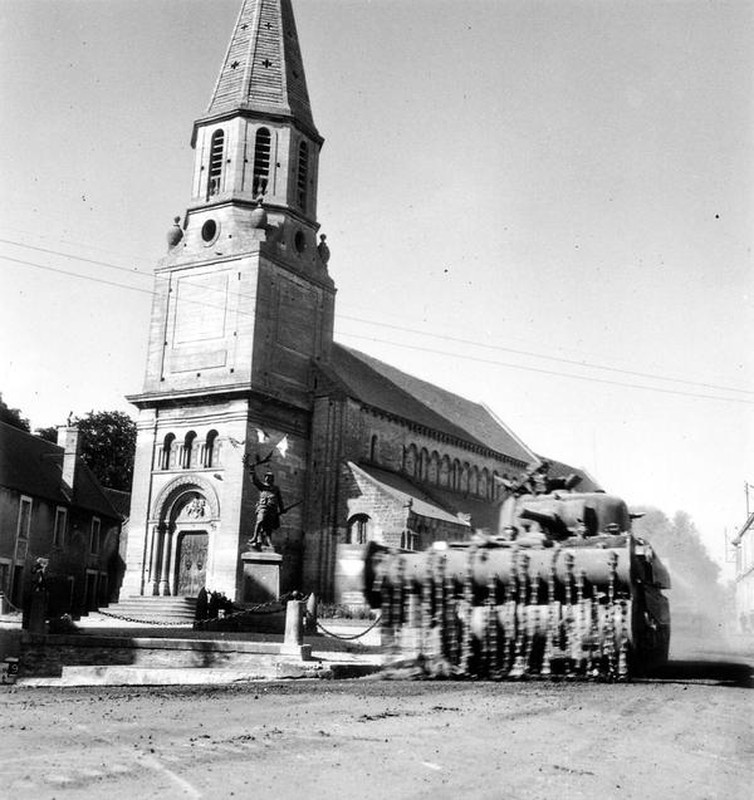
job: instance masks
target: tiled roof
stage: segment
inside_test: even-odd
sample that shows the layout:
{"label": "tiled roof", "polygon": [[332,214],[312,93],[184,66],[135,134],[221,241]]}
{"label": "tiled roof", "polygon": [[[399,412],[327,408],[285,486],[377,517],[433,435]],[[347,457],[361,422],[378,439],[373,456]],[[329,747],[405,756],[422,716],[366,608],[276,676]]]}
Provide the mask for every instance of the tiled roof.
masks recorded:
{"label": "tiled roof", "polygon": [[69,506],[76,506],[113,519],[119,519],[118,513],[105,495],[96,478],[80,457],[77,462],[75,474],[75,483],[72,494],[62,480],[64,448],[0,421],[0,486],[16,490],[24,494]]}
{"label": "tiled roof", "polygon": [[131,494],[130,493],[117,490],[106,487],[101,487],[104,494],[115,510],[118,514],[120,518],[125,519],[129,517],[130,513]]}
{"label": "tiled roof", "polygon": [[547,474],[551,477],[567,477],[574,473],[582,479],[574,489],[578,492],[589,492],[602,491],[602,487],[598,483],[585,469],[573,467],[563,462],[557,461],[548,457],[540,456],[540,460],[550,462],[550,468]]}
{"label": "tiled roof", "polygon": [[391,493],[405,503],[410,498],[412,502],[412,511],[422,516],[453,522],[471,529],[482,529],[497,530],[500,510],[498,503],[491,503],[477,498],[466,496],[434,486],[419,486],[406,476],[368,464],[355,465],[349,461],[349,466],[357,469],[382,486],[385,491]]}
{"label": "tiled roof", "polygon": [[322,369],[338,388],[350,397],[417,424],[454,437],[469,443],[479,445],[525,464],[536,461],[536,456],[483,405],[473,402],[432,384],[414,377],[368,355],[336,343],[332,347],[331,362]]}
{"label": "tiled roof", "polygon": [[364,475],[375,485],[387,494],[393,497],[403,505],[411,502],[411,510],[417,515],[469,527],[469,522],[456,511],[444,508],[424,491],[412,483],[404,476],[369,465],[357,465],[352,462],[348,462],[349,468]]}
{"label": "tiled roof", "polygon": [[316,133],[311,111],[300,49],[290,0],[244,0],[230,42],[207,112],[208,117],[243,109],[265,113],[279,114],[299,120]]}

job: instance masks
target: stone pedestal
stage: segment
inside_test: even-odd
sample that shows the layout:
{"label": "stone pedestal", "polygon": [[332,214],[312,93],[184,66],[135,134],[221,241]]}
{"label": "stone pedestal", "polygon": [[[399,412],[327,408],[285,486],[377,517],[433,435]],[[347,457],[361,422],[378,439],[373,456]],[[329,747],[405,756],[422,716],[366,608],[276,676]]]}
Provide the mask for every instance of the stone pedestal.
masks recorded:
{"label": "stone pedestal", "polygon": [[243,570],[244,574],[242,602],[247,603],[263,603],[278,600],[280,593],[280,567],[282,560],[282,556],[274,551],[256,551],[252,550],[242,553]]}
{"label": "stone pedestal", "polygon": [[30,603],[27,628],[30,633],[41,633],[43,634],[47,632],[46,614],[47,602],[47,592],[43,590],[32,592]]}

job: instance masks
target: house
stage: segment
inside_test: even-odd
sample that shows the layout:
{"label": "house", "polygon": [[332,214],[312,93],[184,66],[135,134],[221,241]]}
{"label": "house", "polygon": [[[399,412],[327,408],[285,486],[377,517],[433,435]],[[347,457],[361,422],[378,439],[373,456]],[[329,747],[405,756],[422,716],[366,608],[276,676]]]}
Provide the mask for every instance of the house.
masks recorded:
{"label": "house", "polygon": [[50,595],[50,614],[68,613],[76,615],[108,603],[117,591],[118,551],[121,517],[92,473],[79,455],[79,431],[74,427],[61,427],[58,432],[58,445],[7,424],[0,422],[0,590],[14,607],[21,609],[30,590],[33,566],[38,558],[47,559],[46,579]]}

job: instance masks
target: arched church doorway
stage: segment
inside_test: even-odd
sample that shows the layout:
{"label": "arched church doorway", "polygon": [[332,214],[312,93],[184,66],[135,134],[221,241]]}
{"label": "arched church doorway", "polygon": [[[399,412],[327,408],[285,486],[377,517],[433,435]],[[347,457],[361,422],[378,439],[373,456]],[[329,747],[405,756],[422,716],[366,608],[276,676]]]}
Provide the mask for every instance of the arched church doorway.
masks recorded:
{"label": "arched church doorway", "polygon": [[213,551],[219,523],[219,507],[215,491],[207,481],[195,474],[174,480],[166,486],[157,498],[154,508],[154,523],[149,574],[149,586],[152,594],[196,597],[212,578]]}

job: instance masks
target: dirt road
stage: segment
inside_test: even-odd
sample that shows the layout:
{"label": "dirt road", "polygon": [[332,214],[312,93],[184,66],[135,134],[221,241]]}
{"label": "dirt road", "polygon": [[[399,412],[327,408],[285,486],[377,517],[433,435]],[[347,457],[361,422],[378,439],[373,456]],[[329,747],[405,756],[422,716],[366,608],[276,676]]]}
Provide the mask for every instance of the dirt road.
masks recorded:
{"label": "dirt road", "polygon": [[452,683],[397,681],[304,682],[207,689],[12,689],[0,695],[0,796],[7,798],[283,798],[596,798],[749,798],[754,764],[753,691],[725,682],[740,673],[708,665],[706,669],[679,664],[666,680],[634,684]]}

